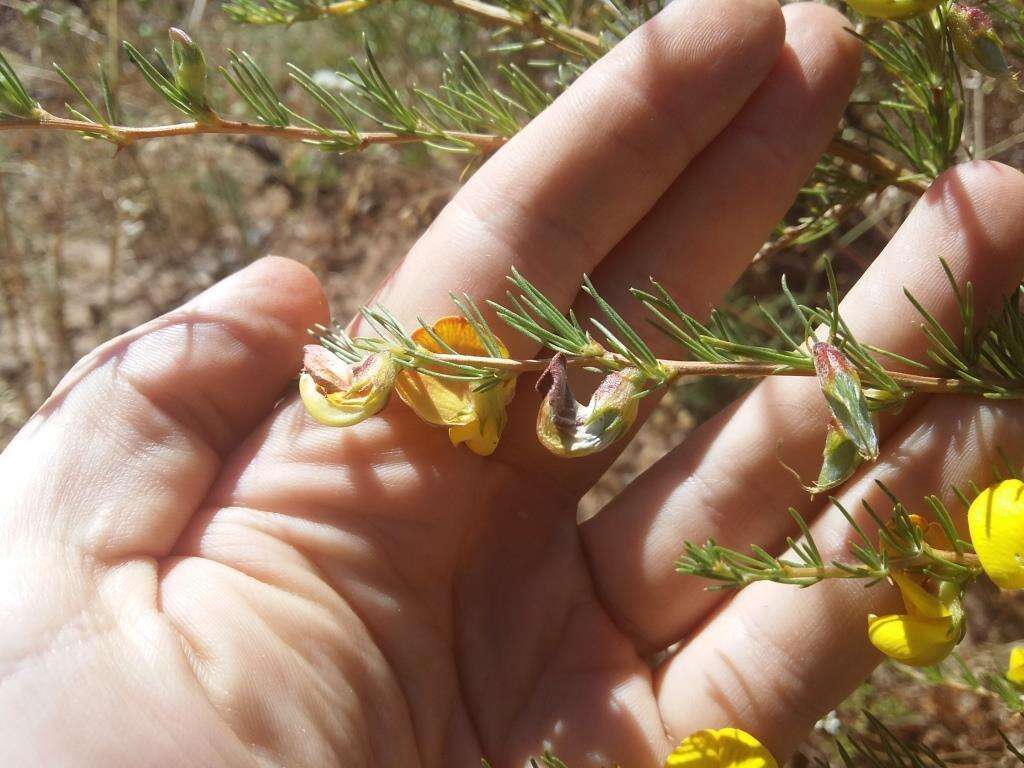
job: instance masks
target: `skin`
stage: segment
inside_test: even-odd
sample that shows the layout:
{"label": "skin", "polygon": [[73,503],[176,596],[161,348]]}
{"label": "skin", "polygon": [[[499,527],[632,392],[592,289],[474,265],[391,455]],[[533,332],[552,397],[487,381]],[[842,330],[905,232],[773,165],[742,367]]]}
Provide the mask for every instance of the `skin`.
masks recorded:
{"label": "skin", "polygon": [[[671,564],[686,538],[783,549],[791,504],[809,516],[825,558],[842,552],[850,527],[778,469],[776,451],[810,477],[819,461],[826,415],[812,381],[769,380],[694,432],[593,520],[578,527],[575,504],[614,458],[614,451],[570,462],[549,456],[535,441],[533,380],[521,380],[503,443],[489,460],[449,445],[445,430],[425,426],[397,402],[357,427],[339,431],[312,423],[293,394],[306,327],[329,316],[317,279],[297,263],[270,257],[232,276],[182,307],[97,349],[80,361],[0,457],[0,683],[0,765],[473,766],[485,755],[495,767],[519,766],[547,745],[572,766],[659,765],[674,743],[696,729],[731,725],[749,730],[783,760],[821,713],[837,703],[879,661],[866,641],[866,614],[895,607],[891,588],[831,583],[804,590],[764,583],[736,595],[704,592],[702,582],[673,575]],[[416,245],[376,297],[407,320],[450,314],[449,290],[500,299],[513,264],[564,307],[590,313],[577,291],[583,270],[639,325],[640,317],[623,290],[656,273],[691,311],[703,314],[740,274],[825,148],[856,78],[860,54],[841,17],[821,5],[778,5],[776,0],[679,0],[614,50],[477,173]],[[953,325],[956,311],[936,259],[944,255],[959,280],[973,279],[980,309],[992,308],[1022,275],[1024,178],[1005,166],[977,162],[941,177],[842,304],[845,317],[862,339],[922,358],[924,349],[914,314],[899,292],[906,284],[941,321]],[[918,400],[882,424],[882,458],[847,484],[840,497],[856,514],[862,497],[878,502],[877,477],[910,501],[970,478],[986,484],[995,445],[1019,456],[1023,418],[1019,406],[948,397]],[[535,354],[527,340],[505,334],[512,356]],[[678,650],[652,666],[650,654],[682,640]],[[650,338],[660,354],[679,354]]]}

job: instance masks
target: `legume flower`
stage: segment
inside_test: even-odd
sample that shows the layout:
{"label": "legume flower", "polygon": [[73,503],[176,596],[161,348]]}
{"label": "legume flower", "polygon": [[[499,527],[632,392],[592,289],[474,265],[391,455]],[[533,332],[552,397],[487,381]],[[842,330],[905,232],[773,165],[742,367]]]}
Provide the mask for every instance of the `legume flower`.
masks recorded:
{"label": "legume flower", "polygon": [[777,762],[767,749],[754,737],[742,730],[730,727],[716,730],[703,730],[693,734],[681,742],[666,760],[665,768],[778,768]]}
{"label": "legume flower", "polygon": [[[449,427],[449,437],[454,446],[464,442],[470,450],[480,455],[490,455],[496,448],[507,422],[506,408],[514,395],[516,381],[512,377],[490,388],[480,391],[476,382],[438,378],[423,372],[407,369],[399,373],[395,388],[398,395],[419,417],[431,424]],[[412,334],[413,341],[424,349],[437,354],[452,353],[470,356],[493,356],[468,320],[458,316],[440,318],[429,330],[421,327]],[[508,357],[507,348],[495,337],[499,357]]]}

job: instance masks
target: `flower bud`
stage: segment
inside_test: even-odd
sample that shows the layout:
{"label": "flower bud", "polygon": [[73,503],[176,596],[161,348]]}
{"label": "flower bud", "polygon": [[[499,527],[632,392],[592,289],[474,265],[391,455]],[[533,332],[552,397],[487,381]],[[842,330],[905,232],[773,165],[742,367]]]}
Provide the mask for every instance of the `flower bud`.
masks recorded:
{"label": "flower bud", "polygon": [[321,346],[307,345],[304,351],[304,366],[299,385],[301,399],[310,415],[317,421],[325,425],[342,427],[354,425],[377,413],[386,405],[395,382],[397,366],[389,352],[372,353],[360,362],[347,363]]}
{"label": "flower bud", "polygon": [[663,768],[766,768],[778,768],[777,762],[767,749],[753,736],[739,729],[730,727],[715,730],[709,729],[696,732],[683,740],[667,758]]}
{"label": "flower bud", "polygon": [[971,541],[985,571],[991,580],[1002,589],[1024,589],[1024,482],[1017,479],[1009,479],[989,487],[975,498],[968,510],[968,519]]}
{"label": "flower bud", "polygon": [[948,17],[948,27],[956,52],[965,64],[979,72],[994,77],[1002,77],[1010,71],[1003,53],[1003,44],[994,30],[991,19],[981,8],[954,3],[950,7]]}
{"label": "flower bud", "polygon": [[565,355],[559,353],[554,356],[537,383],[538,392],[547,390],[538,415],[537,434],[542,445],[556,455],[566,457],[584,456],[604,450],[627,432],[637,417],[638,399],[643,378],[639,371],[630,368],[608,374],[602,381],[585,407],[575,400],[569,388]]}
{"label": "flower bud", "polygon": [[875,461],[879,451],[878,440],[873,418],[869,411],[858,373],[840,349],[828,343],[818,342],[812,346],[812,354],[821,389],[835,422],[835,426],[848,440],[852,441],[862,459]]}
{"label": "flower bud", "polygon": [[169,32],[175,83],[199,111],[209,110],[207,99],[207,65],[201,48],[184,31],[172,27]]}
{"label": "flower bud", "polygon": [[932,10],[939,4],[939,0],[847,0],[847,4],[863,16],[884,19],[903,19],[918,15]]}

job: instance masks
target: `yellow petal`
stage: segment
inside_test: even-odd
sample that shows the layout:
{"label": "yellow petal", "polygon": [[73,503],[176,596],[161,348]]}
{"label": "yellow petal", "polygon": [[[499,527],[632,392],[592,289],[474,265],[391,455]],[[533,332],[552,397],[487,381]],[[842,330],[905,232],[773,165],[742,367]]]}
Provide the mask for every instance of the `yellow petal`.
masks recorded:
{"label": "yellow petal", "polygon": [[473,452],[482,456],[491,455],[497,447],[501,434],[497,424],[493,422],[483,422],[475,421],[468,425],[449,428],[449,437],[453,445],[464,443]]}
{"label": "yellow petal", "polygon": [[465,425],[452,427],[449,431],[450,442],[456,445],[464,442],[470,450],[479,455],[487,456],[493,453],[497,446],[507,421],[505,407],[507,401],[505,387],[496,387],[481,393],[474,393],[472,403],[475,420]]}
{"label": "yellow petal", "polygon": [[[515,394],[515,379],[509,379],[483,392],[474,391],[473,382],[442,379],[423,373],[406,370],[400,374],[395,388],[400,398],[421,418],[431,424],[449,426],[449,437],[453,444],[465,443],[469,449],[480,455],[490,455],[495,450],[507,420],[505,408]],[[437,354],[449,353],[453,350],[460,355],[490,356],[475,329],[464,317],[451,316],[439,319],[430,330],[419,328],[412,335],[414,342],[424,349]],[[501,357],[507,356],[507,350],[499,340],[495,339]]]}
{"label": "yellow petal", "polygon": [[396,392],[403,402],[407,405],[421,418],[431,424],[442,426],[452,426],[471,424],[475,417],[472,405],[472,391],[468,382],[443,380],[430,375],[404,369],[398,376],[395,387]]}
{"label": "yellow petal", "polygon": [[1003,481],[986,489],[973,501],[969,509],[968,518],[971,539],[984,570],[995,584],[1004,589],[1024,589],[1024,483],[1016,479]]}
{"label": "yellow petal", "polygon": [[734,728],[724,728],[717,730],[703,730],[693,734],[679,744],[666,760],[665,768],[675,768],[681,766],[688,768],[778,768],[777,762],[764,746],[754,737],[744,731]]}
{"label": "yellow petal", "polygon": [[909,575],[902,572],[893,572],[892,578],[899,589],[908,613],[918,617],[935,619],[949,617],[951,613],[949,607],[936,596],[929,592]]}
{"label": "yellow petal", "polygon": [[1024,646],[1017,646],[1012,649],[1010,654],[1008,668],[1006,674],[1006,678],[1011,682],[1019,686],[1024,686]]}
{"label": "yellow petal", "polygon": [[911,17],[931,10],[938,5],[939,0],[847,0],[847,3],[859,13],[865,16],[886,19],[899,19]]}
{"label": "yellow petal", "polygon": [[957,639],[953,630],[953,621],[952,617],[934,618],[892,614],[883,616],[868,615],[868,636],[872,644],[889,658],[910,666],[930,666],[946,658],[956,645]]}
{"label": "yellow petal", "polygon": [[329,426],[342,427],[351,426],[360,422],[382,409],[387,400],[387,391],[379,397],[370,397],[346,398],[340,393],[325,396],[319,390],[313,377],[307,373],[301,373],[299,384],[300,397],[308,413],[319,423]]}

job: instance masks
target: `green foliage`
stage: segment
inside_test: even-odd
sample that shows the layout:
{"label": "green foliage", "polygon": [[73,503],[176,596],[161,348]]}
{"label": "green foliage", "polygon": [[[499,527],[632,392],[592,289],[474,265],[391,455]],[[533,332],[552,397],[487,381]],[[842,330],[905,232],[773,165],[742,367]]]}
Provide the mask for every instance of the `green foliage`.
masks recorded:
{"label": "green foliage", "polygon": [[884,22],[873,33],[860,35],[867,50],[891,77],[891,92],[859,104],[872,107],[870,116],[880,122],[878,129],[868,125],[857,126],[871,138],[879,141],[896,152],[918,173],[933,178],[956,162],[961,149],[965,115],[964,91],[956,54],[946,26],[944,5],[940,5],[935,16],[927,14],[902,23]]}
{"label": "green foliage", "polygon": [[956,334],[950,334],[921,304],[908,290],[904,292],[922,317],[922,329],[930,344],[929,357],[940,367],[972,390],[994,399],[1018,398],[1024,386],[1024,315],[1021,308],[1021,287],[1004,300],[1002,312],[985,320],[983,325],[976,329],[976,314],[972,286],[968,282],[961,290],[947,264],[943,262],[944,271],[955,295],[960,317],[960,327]]}
{"label": "green foliage", "polygon": [[[806,587],[827,579],[864,579],[869,586],[888,577],[892,568],[919,573],[963,585],[976,575],[978,568],[962,564],[945,552],[938,552],[926,543],[921,529],[912,522],[905,506],[879,482],[879,486],[892,500],[891,512],[885,519],[866,501],[862,502],[864,509],[876,525],[878,540],[874,541],[844,506],[833,498],[832,504],[843,514],[858,538],[848,546],[852,562],[833,561],[825,563],[804,518],[792,507],[789,511],[802,534],[801,540],[787,539],[787,547],[795,554],[790,558],[777,557],[753,544],[749,555],[709,542],[701,545],[685,541],[684,553],[675,563],[679,574],[697,576],[716,582],[708,589],[741,588],[758,581],[770,581]],[[953,555],[962,556],[971,546],[960,539],[948,510],[936,497],[931,496],[926,500],[953,546]]]}
{"label": "green foliage", "polygon": [[[213,117],[205,95],[205,58],[198,46],[179,30],[171,29],[171,64],[160,50],[155,50],[152,62],[128,41],[124,42],[124,49],[129,59],[139,70],[148,85],[173,107],[189,117],[198,121],[206,121]],[[197,86],[201,79],[202,87]]]}
{"label": "green foliage", "polygon": [[21,80],[6,58],[0,52],[0,119],[29,119],[35,116],[38,105],[28,94]]}
{"label": "green foliage", "polygon": [[221,67],[220,71],[231,87],[249,106],[263,124],[274,127],[284,127],[290,125],[292,112],[282,102],[279,96],[262,70],[246,52],[239,53],[229,50],[229,63],[227,67]]}
{"label": "green foliage", "polygon": [[[106,129],[115,121],[112,95],[104,68],[99,66],[99,76],[104,108],[102,113],[91,98],[90,99],[79,85],[60,65],[55,65],[55,69],[59,75],[72,90],[81,102],[85,110],[85,113],[70,105],[65,105],[70,113],[84,122],[92,122]],[[108,131],[98,131],[94,135],[101,138],[109,136]]]}
{"label": "green foliage", "polygon": [[574,356],[600,355],[603,351],[582,328],[572,309],[565,315],[540,291],[514,268],[508,280],[518,290],[518,296],[510,290],[507,295],[510,308],[495,302],[488,302],[501,320],[517,332],[554,351]]}

